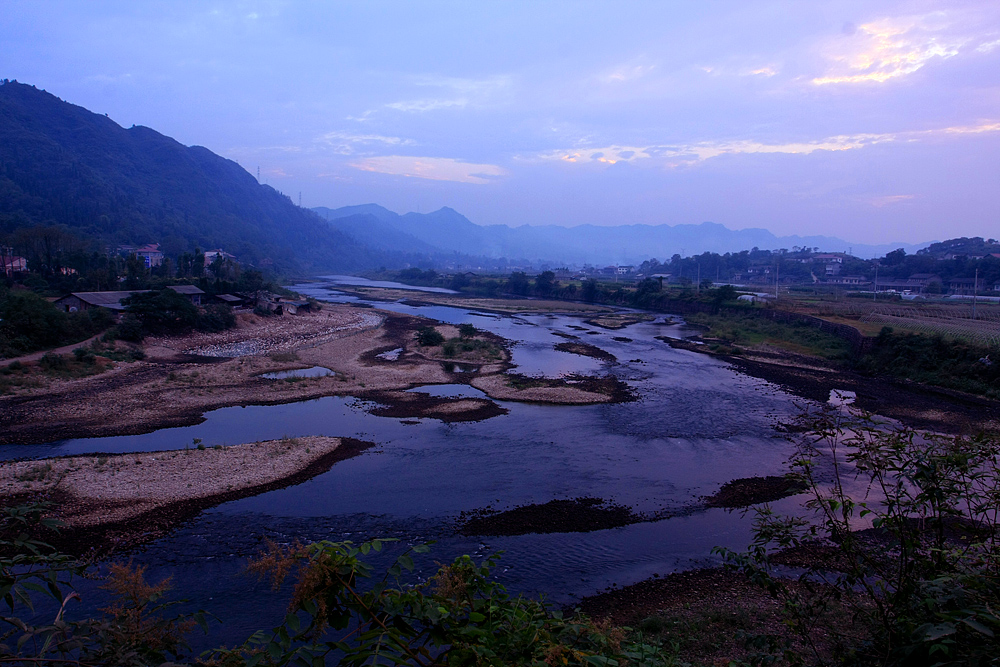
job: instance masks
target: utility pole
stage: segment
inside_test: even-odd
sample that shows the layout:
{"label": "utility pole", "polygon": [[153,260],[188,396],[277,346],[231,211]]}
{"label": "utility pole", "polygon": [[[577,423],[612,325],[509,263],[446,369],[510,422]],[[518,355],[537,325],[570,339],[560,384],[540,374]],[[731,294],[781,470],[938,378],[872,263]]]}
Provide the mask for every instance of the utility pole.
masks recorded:
{"label": "utility pole", "polygon": [[697,282],[696,293],[700,293],[700,263],[697,263]]}
{"label": "utility pole", "polygon": [[875,275],[873,293],[873,301],[876,301],[877,293],[877,289],[878,271],[879,265],[876,260],[875,267]]}
{"label": "utility pole", "polygon": [[780,264],[780,260],[776,260],[775,287],[775,300],[778,301],[778,291]]}
{"label": "utility pole", "polygon": [[977,299],[978,289],[978,267],[975,272],[974,284],[973,289],[973,297],[972,319],[975,320],[977,319],[976,314]]}
{"label": "utility pole", "polygon": [[260,182],[260,168],[258,164],[257,169],[257,178],[259,184]]}

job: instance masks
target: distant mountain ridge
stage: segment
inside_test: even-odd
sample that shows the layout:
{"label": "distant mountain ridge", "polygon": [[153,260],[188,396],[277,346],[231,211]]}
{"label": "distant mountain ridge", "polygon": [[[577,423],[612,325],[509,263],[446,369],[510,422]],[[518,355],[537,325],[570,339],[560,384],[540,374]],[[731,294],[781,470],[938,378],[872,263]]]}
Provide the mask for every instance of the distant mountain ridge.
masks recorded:
{"label": "distant mountain ridge", "polygon": [[0,233],[37,225],[64,225],[82,237],[107,243],[161,243],[168,256],[191,250],[196,244],[203,249],[220,247],[235,255],[241,263],[274,267],[277,271],[359,270],[387,263],[392,257],[363,245],[326,224],[314,212],[295,206],[290,199],[268,186],[262,185],[236,162],[221,157],[202,147],[189,147],[142,125],[126,129],[108,118],[69,103],[35,87],[10,81],[0,84]]}
{"label": "distant mountain ridge", "polygon": [[765,229],[755,228],[731,230],[720,224],[707,222],[701,224],[596,226],[586,225],[567,227],[553,225],[512,227],[505,225],[479,226],[448,206],[427,214],[409,213],[401,215],[375,204],[366,204],[335,209],[320,207],[312,209],[340,230],[351,235],[347,223],[358,215],[370,218],[384,236],[395,233],[418,242],[423,247],[489,257],[523,258],[532,261],[563,262],[573,264],[637,264],[652,258],[667,260],[675,254],[687,256],[709,252],[737,252],[754,248],[771,249],[802,247],[816,247],[825,252],[851,252],[860,258],[876,257],[901,247],[910,254],[930,243],[855,244],[835,237],[817,236],[777,236]]}

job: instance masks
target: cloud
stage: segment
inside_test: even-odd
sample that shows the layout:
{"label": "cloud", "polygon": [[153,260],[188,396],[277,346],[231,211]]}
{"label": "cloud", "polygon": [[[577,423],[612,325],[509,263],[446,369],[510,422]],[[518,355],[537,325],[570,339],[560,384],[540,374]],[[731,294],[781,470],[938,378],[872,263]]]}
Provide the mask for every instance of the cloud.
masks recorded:
{"label": "cloud", "polygon": [[916,198],[916,195],[910,194],[904,194],[900,195],[885,195],[872,197],[865,199],[865,202],[877,208],[881,208],[885,206],[895,204],[907,202]]}
{"label": "cloud", "polygon": [[468,98],[459,98],[457,99],[422,99],[391,103],[386,105],[387,108],[405,112],[424,112],[450,108],[465,108],[469,103]]}
{"label": "cloud", "polygon": [[644,77],[655,69],[654,65],[627,63],[598,75],[597,79],[604,83],[620,83],[635,80]]}
{"label": "cloud", "polygon": [[497,165],[469,163],[450,158],[399,156],[389,156],[371,157],[351,163],[352,167],[365,171],[426,179],[477,184],[485,184],[506,175],[506,171]]}
{"label": "cloud", "polygon": [[1000,40],[994,40],[994,41],[983,43],[979,45],[975,51],[986,54],[991,52],[998,47],[1000,47]]}
{"label": "cloud", "polygon": [[874,82],[882,83],[914,73],[935,58],[946,59],[956,56],[969,40],[969,36],[949,34],[950,25],[942,11],[924,16],[887,18],[861,25],[849,35],[843,36],[830,46],[827,56],[834,63],[825,75],[812,79],[812,83],[819,85]]}
{"label": "cloud", "polygon": [[413,86],[439,88],[445,95],[400,101],[386,104],[386,108],[409,113],[420,113],[445,109],[463,109],[470,106],[484,106],[494,101],[511,87],[513,81],[509,76],[501,75],[477,79],[462,78],[437,75],[422,75],[411,78]]}
{"label": "cloud", "polygon": [[398,137],[373,134],[358,134],[339,131],[332,131],[321,136],[318,141],[331,147],[335,152],[345,155],[352,155],[358,152],[358,146],[363,146],[375,144],[385,146],[408,146],[417,145],[414,141]]}
{"label": "cloud", "polygon": [[718,156],[740,154],[779,154],[806,155],[819,151],[842,151],[855,150],[887,142],[911,142],[941,136],[1000,132],[1000,121],[985,120],[973,125],[952,126],[927,130],[906,131],[891,133],[864,133],[826,137],[818,140],[777,143],[769,143],[751,140],[707,141],[681,145],[653,145],[642,147],[614,145],[604,147],[594,146],[546,151],[525,159],[536,161],[563,162],[574,164],[615,164],[619,162],[643,162],[670,167],[695,164]]}

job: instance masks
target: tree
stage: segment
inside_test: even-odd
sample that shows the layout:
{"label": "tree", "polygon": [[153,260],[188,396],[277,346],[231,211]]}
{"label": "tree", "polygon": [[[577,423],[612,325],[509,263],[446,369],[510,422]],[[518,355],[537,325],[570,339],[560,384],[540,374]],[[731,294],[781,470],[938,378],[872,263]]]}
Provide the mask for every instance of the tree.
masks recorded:
{"label": "tree", "polygon": [[884,264],[887,266],[896,266],[902,264],[905,260],[906,254],[904,248],[900,248],[886,254],[884,258]]}
{"label": "tree", "polygon": [[712,303],[718,306],[727,301],[734,301],[737,297],[737,290],[731,285],[726,284],[712,291]]}
{"label": "tree", "polygon": [[598,285],[595,279],[591,278],[583,282],[582,285],[581,295],[584,301],[591,303],[596,300],[598,293]]}
{"label": "tree", "polygon": [[169,289],[137,293],[124,300],[127,312],[137,318],[141,323],[145,332],[155,335],[174,334],[190,330],[196,325],[198,318],[198,310],[187,297]]}
{"label": "tree", "polygon": [[55,346],[62,342],[67,329],[67,315],[40,296],[30,291],[19,290],[9,292],[0,302],[0,355],[7,356]]}
{"label": "tree", "polygon": [[507,291],[513,294],[520,295],[527,295],[530,287],[530,284],[526,274],[523,272],[512,272],[507,281]]}
{"label": "tree", "polygon": [[555,280],[555,273],[547,270],[542,272],[536,276],[535,283],[535,290],[538,295],[542,296],[546,296],[550,295],[558,284]]}

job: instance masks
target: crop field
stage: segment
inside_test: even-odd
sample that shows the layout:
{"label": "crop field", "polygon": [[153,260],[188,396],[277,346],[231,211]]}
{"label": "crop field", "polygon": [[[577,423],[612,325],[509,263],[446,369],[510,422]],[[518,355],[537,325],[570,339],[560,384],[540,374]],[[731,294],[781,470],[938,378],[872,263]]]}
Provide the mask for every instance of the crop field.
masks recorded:
{"label": "crop field", "polygon": [[864,300],[853,299],[804,304],[794,310],[849,323],[853,320],[859,325],[868,324],[868,327],[858,326],[868,335],[876,334],[876,327],[889,326],[898,331],[908,331],[965,340],[970,343],[990,347],[1000,346],[1000,305],[992,303],[977,303],[973,320],[973,306],[970,302],[952,303],[875,302]]}
{"label": "crop field", "polygon": [[977,306],[974,320],[972,304],[922,305],[918,306],[895,304],[873,304],[867,313],[858,317],[861,321],[886,325],[899,329],[910,330],[932,335],[937,334],[947,337],[962,339],[972,343],[991,347],[1000,346],[1000,307],[991,304],[987,306]]}

